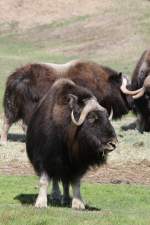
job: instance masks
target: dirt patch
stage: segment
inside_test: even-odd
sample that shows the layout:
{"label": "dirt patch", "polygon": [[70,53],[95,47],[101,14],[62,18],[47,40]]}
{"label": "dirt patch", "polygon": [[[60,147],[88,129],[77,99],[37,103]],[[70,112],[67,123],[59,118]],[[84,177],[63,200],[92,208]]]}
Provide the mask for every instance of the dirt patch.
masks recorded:
{"label": "dirt patch", "polygon": [[123,184],[141,184],[150,185],[150,162],[144,162],[140,164],[134,164],[131,162],[132,163],[128,163],[128,165],[116,165],[112,166],[110,165],[106,165],[100,168],[96,171],[95,170],[91,171],[86,175],[84,179],[89,181],[101,183]]}
{"label": "dirt patch", "polygon": [[111,7],[112,3],[110,0],[105,0],[101,2],[98,0],[75,0],[77,1],[71,0],[54,0],[56,1],[51,0],[47,1],[48,0],[31,0],[33,1],[27,0],[1,0],[0,3],[0,19],[1,23],[5,23],[12,24],[16,25],[19,29],[23,30],[29,28],[37,26],[44,24],[49,24],[57,20],[68,19],[74,16],[77,16],[96,13],[99,9],[103,9],[104,10],[110,7]]}
{"label": "dirt patch", "polygon": [[[144,162],[141,164],[132,164],[132,162],[128,165],[113,165],[115,166],[107,165],[103,166],[97,169],[91,169],[83,178],[84,181],[100,183],[124,184],[139,184],[150,185],[150,162]],[[0,175],[21,175],[26,176],[31,175],[35,175],[35,173],[30,163],[18,161],[19,162],[13,161],[10,162],[0,163]]]}

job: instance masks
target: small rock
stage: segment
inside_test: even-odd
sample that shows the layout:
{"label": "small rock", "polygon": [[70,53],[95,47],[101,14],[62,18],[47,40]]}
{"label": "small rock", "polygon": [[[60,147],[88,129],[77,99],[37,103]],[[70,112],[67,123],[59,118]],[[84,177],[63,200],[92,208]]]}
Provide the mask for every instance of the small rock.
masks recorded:
{"label": "small rock", "polygon": [[135,147],[144,147],[144,142],[142,141],[138,142],[136,142],[132,145]]}

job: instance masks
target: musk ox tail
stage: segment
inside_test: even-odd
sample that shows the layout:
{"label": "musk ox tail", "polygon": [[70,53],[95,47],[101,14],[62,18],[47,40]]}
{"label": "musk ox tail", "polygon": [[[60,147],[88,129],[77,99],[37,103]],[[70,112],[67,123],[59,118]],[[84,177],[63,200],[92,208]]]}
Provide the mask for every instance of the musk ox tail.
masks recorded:
{"label": "musk ox tail", "polygon": [[16,122],[20,119],[24,118],[23,112],[27,101],[30,102],[38,102],[39,98],[36,90],[35,87],[36,78],[34,76],[32,69],[32,65],[27,65],[24,67],[22,67],[18,69],[12,74],[9,76],[6,85],[3,102],[5,117],[12,123]]}
{"label": "musk ox tail", "polygon": [[28,125],[35,108],[42,97],[46,94],[49,89],[51,84],[53,83],[56,78],[53,74],[53,70],[46,66],[39,64],[29,64],[18,69],[12,74],[8,77],[5,90],[3,102],[5,118],[4,116],[4,127],[2,132],[1,139],[6,140],[6,137],[9,129],[12,123],[19,121],[17,120],[22,120],[24,125]]}

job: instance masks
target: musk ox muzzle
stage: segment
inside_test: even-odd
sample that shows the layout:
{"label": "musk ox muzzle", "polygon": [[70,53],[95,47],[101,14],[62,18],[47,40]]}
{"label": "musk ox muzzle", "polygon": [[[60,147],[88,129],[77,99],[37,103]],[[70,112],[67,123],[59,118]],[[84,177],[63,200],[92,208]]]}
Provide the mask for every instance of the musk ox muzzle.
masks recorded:
{"label": "musk ox muzzle", "polygon": [[113,151],[113,149],[114,151],[117,146],[118,142],[117,138],[114,138],[110,141],[105,145],[104,144],[103,150],[104,148],[104,153],[108,153]]}

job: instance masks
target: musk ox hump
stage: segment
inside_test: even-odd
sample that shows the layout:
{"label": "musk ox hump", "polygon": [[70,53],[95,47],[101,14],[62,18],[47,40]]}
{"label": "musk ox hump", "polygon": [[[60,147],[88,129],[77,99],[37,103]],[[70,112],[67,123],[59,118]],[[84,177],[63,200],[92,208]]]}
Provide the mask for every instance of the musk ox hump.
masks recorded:
{"label": "musk ox hump", "polygon": [[56,72],[61,74],[62,73],[66,73],[70,68],[71,67],[76,65],[79,61],[77,60],[73,60],[64,64],[60,64],[50,63],[43,63],[43,65],[45,65],[54,69]]}

